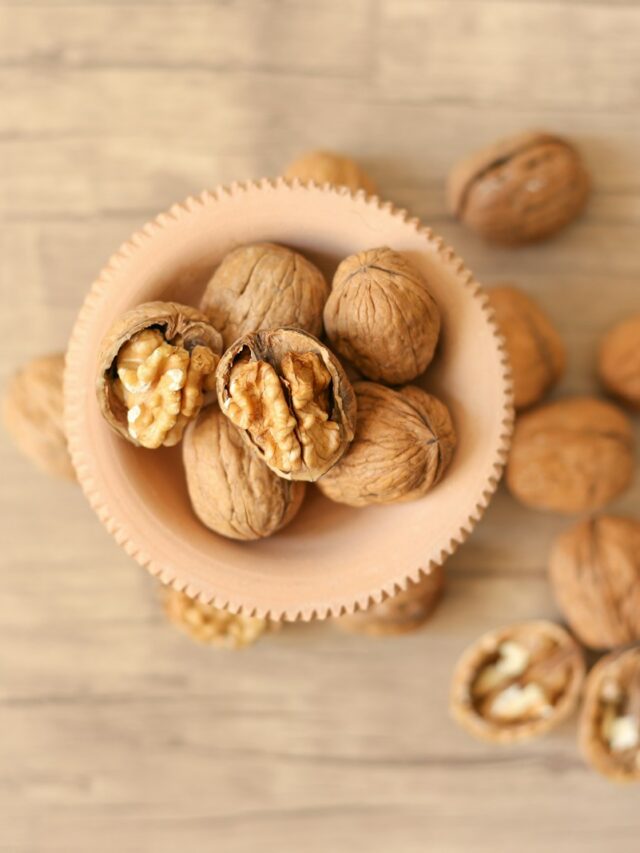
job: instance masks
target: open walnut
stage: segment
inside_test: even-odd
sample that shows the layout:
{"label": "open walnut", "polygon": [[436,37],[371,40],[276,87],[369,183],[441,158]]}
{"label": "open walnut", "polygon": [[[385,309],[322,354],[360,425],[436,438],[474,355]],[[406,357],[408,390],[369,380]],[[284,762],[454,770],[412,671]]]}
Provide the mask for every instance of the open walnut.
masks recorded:
{"label": "open walnut", "polygon": [[600,509],[626,489],[632,481],[634,466],[634,438],[631,422],[620,409],[605,401],[589,397],[573,397],[542,406],[524,414],[517,420],[506,473],[507,485],[513,495],[526,506],[566,513],[592,512]]}
{"label": "open walnut", "polygon": [[379,604],[373,603],[366,609],[335,619],[334,624],[345,632],[370,636],[389,636],[409,633],[419,629],[427,622],[440,601],[444,585],[444,571],[441,565],[432,565],[417,582],[410,581],[407,589],[385,599]]}
{"label": "open walnut", "polygon": [[123,315],[112,327],[102,342],[99,357],[96,389],[101,411],[111,427],[123,437],[137,446],[153,449],[178,444],[188,422],[197,415],[203,402],[204,394],[214,388],[215,373],[222,347],[221,337],[203,314],[190,307],[171,302],[150,302],[139,306]]}
{"label": "open walnut", "polygon": [[514,405],[516,409],[523,409],[540,401],[558,381],[564,372],[566,359],[565,347],[559,334],[547,315],[533,299],[521,290],[511,286],[492,287],[487,293],[495,314],[496,321],[504,337],[512,372],[514,391]]}
{"label": "open walnut", "polygon": [[313,336],[298,329],[286,328],[249,334],[239,340],[226,352],[219,365],[217,373],[218,400],[222,411],[241,431],[245,441],[276,474],[287,479],[313,481],[325,474],[343,455],[354,435],[356,411],[355,396],[344,371],[334,355]]}
{"label": "open walnut", "polygon": [[306,484],[287,480],[277,476],[245,443],[238,429],[224,416],[215,404],[204,409],[186,430],[182,446],[184,465],[191,504],[196,514],[207,527],[225,536],[240,540],[252,540],[268,537],[289,523],[297,513],[303,501]]}
{"label": "open walnut", "polygon": [[574,219],[585,205],[589,191],[589,178],[578,152],[566,139],[546,133],[530,131],[502,140],[473,154],[455,167],[449,176],[448,203],[452,213],[486,240],[505,245],[516,245],[538,240],[556,233]]}
{"label": "open walnut", "polygon": [[320,490],[331,500],[353,506],[393,503],[412,500],[423,496],[441,479],[451,460],[456,443],[456,436],[447,407],[436,398],[413,385],[396,391],[372,382],[356,382],[354,386],[358,408],[358,417],[355,437],[344,457],[317,483]]}
{"label": "open walnut", "polygon": [[317,336],[322,333],[322,312],[329,293],[329,286],[322,273],[310,261],[291,249],[271,243],[240,246],[225,256],[206,287],[201,303],[201,310],[209,317],[212,324],[222,335],[225,349],[244,334],[262,329],[271,329],[294,325]]}
{"label": "open walnut", "polygon": [[373,194],[377,191],[374,182],[359,165],[356,161],[348,157],[329,151],[315,150],[304,154],[295,160],[285,169],[284,176],[290,179],[296,178],[303,182],[312,181],[319,185],[327,183],[336,186],[346,186],[353,192],[362,189],[369,194]]}
{"label": "open walnut", "polygon": [[636,314],[613,327],[605,336],[600,345],[598,361],[598,370],[601,381],[606,389],[632,408],[640,410],[640,314]]}
{"label": "open walnut", "polygon": [[511,743],[542,735],[558,725],[572,713],[577,704],[585,672],[584,658],[579,646],[563,628],[547,621],[533,621],[516,624],[485,634],[464,652],[457,664],[453,676],[450,703],[451,712],[455,720],[472,735],[484,740],[500,743]]}
{"label": "open walnut", "polygon": [[600,660],[589,674],[586,682],[584,699],[579,720],[579,742],[586,761],[595,769],[608,778],[620,782],[640,781],[640,647],[636,646],[626,650],[614,651]]}
{"label": "open walnut", "polygon": [[335,273],[331,292],[324,308],[324,322],[327,335],[335,350],[354,364],[366,378],[391,384],[401,384],[412,380],[422,373],[432,360],[440,331],[440,312],[423,276],[402,254],[384,247],[361,252],[343,260]]}
{"label": "open walnut", "polygon": [[627,518],[611,516],[604,516],[580,522],[560,535],[555,542],[550,559],[549,574],[556,600],[574,633],[587,646],[598,649],[611,648],[640,640],[640,522]]}

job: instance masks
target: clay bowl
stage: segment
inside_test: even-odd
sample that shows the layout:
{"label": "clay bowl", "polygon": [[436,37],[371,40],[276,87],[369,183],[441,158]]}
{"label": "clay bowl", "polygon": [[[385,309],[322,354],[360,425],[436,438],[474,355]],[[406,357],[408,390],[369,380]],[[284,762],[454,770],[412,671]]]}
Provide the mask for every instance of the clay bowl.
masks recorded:
{"label": "clay bowl", "polygon": [[[187,199],[134,234],[111,259],[91,289],[77,319],[68,350],[65,384],[66,419],[71,453],[81,486],[98,516],[127,553],[163,581],[219,607],[281,619],[307,619],[349,612],[394,592],[444,560],[464,541],[486,508],[503,468],[512,424],[511,389],[504,351],[484,295],[466,268],[442,240],[405,213],[364,194],[279,180],[239,185]],[[428,496],[414,503],[357,509],[330,503],[312,488],[299,515],[289,527],[271,538],[257,543],[237,543],[214,534],[199,522],[189,507],[179,448],[153,451],[135,448],[114,434],[101,419],[94,391],[98,343],[119,314],[144,301],[164,298],[197,305],[206,282],[221,258],[236,245],[265,240],[286,244],[306,254],[330,276],[341,258],[359,250],[384,245],[404,252],[424,273],[443,314],[443,332],[438,355],[420,383],[441,397],[450,407],[459,437],[459,447],[446,477]]]}

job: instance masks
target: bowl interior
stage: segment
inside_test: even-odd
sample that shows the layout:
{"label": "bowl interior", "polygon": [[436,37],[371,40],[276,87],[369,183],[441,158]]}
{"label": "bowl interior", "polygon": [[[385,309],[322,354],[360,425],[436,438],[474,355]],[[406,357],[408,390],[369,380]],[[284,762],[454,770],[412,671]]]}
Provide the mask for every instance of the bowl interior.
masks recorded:
{"label": "bowl interior", "polygon": [[[486,307],[486,300],[461,263],[440,240],[389,205],[329,188],[305,187],[280,181],[242,186],[189,200],[144,228],[113,257],[93,287],[81,311],[70,343],[65,384],[67,423],[71,452],[84,489],[103,522],[130,554],[164,580],[222,606],[284,618],[311,618],[363,606],[442,560],[467,536],[495,488],[510,431],[509,384],[500,342]],[[285,530],[259,543],[237,543],[206,530],[190,510],[179,449],[149,451],[133,447],[111,432],[100,416],[94,391],[97,351],[101,339],[115,318],[140,302],[164,298],[197,305],[208,277],[224,255],[236,245],[263,240],[283,243],[304,253],[330,276],[341,259],[359,250],[385,244],[405,253],[423,272],[443,314],[443,331],[436,359],[418,384],[441,397],[450,407],[460,442],[446,478],[429,494],[418,502],[357,510],[329,502],[312,487],[298,516]]]}

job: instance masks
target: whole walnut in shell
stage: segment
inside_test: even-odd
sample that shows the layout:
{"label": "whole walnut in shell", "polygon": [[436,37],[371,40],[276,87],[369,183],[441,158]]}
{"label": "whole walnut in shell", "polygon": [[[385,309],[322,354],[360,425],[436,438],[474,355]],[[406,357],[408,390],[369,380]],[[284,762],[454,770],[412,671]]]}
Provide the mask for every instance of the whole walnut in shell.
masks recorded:
{"label": "whole walnut in shell", "polygon": [[358,414],[355,438],[341,460],[317,483],[320,490],[331,500],[353,506],[363,506],[371,504],[387,504],[416,499],[423,496],[441,479],[451,460],[456,443],[456,436],[449,412],[444,404],[418,387],[409,386],[397,391],[371,382],[359,382],[354,385],[357,400]]}
{"label": "whole walnut in shell", "polygon": [[289,523],[299,510],[304,497],[306,484],[281,478],[274,474],[244,441],[239,431],[220,411],[215,404],[204,409],[186,429],[182,445],[183,460],[191,504],[197,516],[209,528],[222,535],[239,540],[252,540],[268,537]]}
{"label": "whole walnut in shell", "polygon": [[208,283],[201,302],[201,310],[209,317],[212,324],[222,335],[225,349],[244,334],[263,329],[271,329],[294,325],[320,337],[322,330],[322,312],[329,293],[329,286],[320,270],[300,254],[280,245],[267,243],[237,247],[226,255]]}
{"label": "whole walnut in shell", "polygon": [[319,185],[329,184],[337,186],[346,186],[353,192],[361,189],[370,194],[375,194],[376,187],[373,181],[359,165],[356,161],[348,157],[329,151],[315,150],[304,154],[289,164],[284,173],[285,177],[291,179],[296,178],[304,182],[312,181]]}
{"label": "whole walnut in shell", "polygon": [[574,633],[584,645],[598,649],[611,648],[640,640],[640,522],[627,518],[611,516],[604,516],[580,522],[556,538],[550,559],[549,574],[556,600]]}
{"label": "whole walnut in shell", "polygon": [[60,353],[35,358],[22,367],[12,378],[7,387],[3,401],[3,419],[7,431],[20,451],[41,470],[50,475],[75,481],[75,472],[69,455],[63,417],[63,389],[64,355]]}
{"label": "whole walnut in shell", "polygon": [[523,409],[540,401],[559,380],[564,372],[566,360],[565,347],[558,332],[547,315],[533,299],[523,292],[512,286],[493,287],[488,293],[490,302],[494,310],[496,321],[504,337],[512,371],[514,390],[514,404],[516,409]]}
{"label": "whole walnut in shell", "polygon": [[428,620],[439,603],[444,585],[444,569],[440,566],[434,565],[416,582],[410,581],[407,589],[385,599],[379,604],[373,603],[366,609],[353,614],[340,617],[334,621],[339,628],[349,633],[371,636],[386,636],[404,634],[420,629]]}
{"label": "whole walnut in shell", "polygon": [[516,245],[538,240],[556,233],[577,217],[585,205],[589,191],[589,178],[578,152],[567,140],[547,133],[532,131],[501,140],[475,153],[458,164],[450,174],[448,188],[448,204],[454,215],[486,240],[503,245]]}
{"label": "whole walnut in shell", "polygon": [[506,474],[507,485],[513,495],[526,506],[569,514],[599,510],[624,491],[632,481],[634,466],[634,440],[632,426],[625,414],[609,402],[590,397],[574,397],[548,404],[526,413],[517,420]]}
{"label": "whole walnut in shell", "polygon": [[220,362],[217,373],[218,402],[222,411],[239,429],[246,443],[276,474],[287,479],[313,481],[325,474],[343,455],[354,435],[356,414],[355,395],[346,374],[332,352],[311,335],[298,329],[285,328],[246,335],[229,348]]}
{"label": "whole walnut in shell", "polygon": [[102,342],[99,354],[96,387],[98,401],[105,420],[120,435],[135,445],[152,449],[162,446],[173,446],[180,441],[187,423],[197,415],[203,403],[205,393],[214,389],[215,373],[222,347],[221,336],[202,313],[191,307],[171,302],[148,302],[128,311],[114,323]]}
{"label": "whole walnut in shell", "polygon": [[360,252],[343,260],[335,273],[331,292],[324,308],[324,321],[326,333],[334,349],[354,364],[366,378],[391,384],[406,383],[421,374],[432,360],[440,332],[440,312],[421,273],[400,253],[385,247]]}
{"label": "whole walnut in shell", "polygon": [[640,409],[640,314],[636,314],[613,327],[602,340],[599,351],[598,364],[598,372],[604,387],[634,409]]}

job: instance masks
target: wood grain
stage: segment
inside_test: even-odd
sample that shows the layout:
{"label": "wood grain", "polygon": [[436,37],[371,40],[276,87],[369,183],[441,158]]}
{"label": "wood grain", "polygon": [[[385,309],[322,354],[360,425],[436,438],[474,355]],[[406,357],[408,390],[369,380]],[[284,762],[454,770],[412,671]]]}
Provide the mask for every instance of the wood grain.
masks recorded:
{"label": "wood grain", "polygon": [[[443,234],[484,282],[517,281],[538,297],[557,321],[570,348],[570,367],[559,393],[593,390],[594,343],[607,325],[640,306],[640,50],[640,7],[635,0],[336,0],[187,2],[180,0],[0,0],[0,333],[0,382],[29,356],[64,346],[81,298],[109,254],[142,222],[188,194],[219,182],[278,173],[293,155],[311,146],[332,146],[361,158],[387,196],[406,206]],[[448,564],[449,594],[428,629],[416,635],[377,643],[341,635],[327,626],[293,627],[242,654],[230,655],[195,646],[164,623],[153,581],[130,562],[102,529],[76,488],[43,479],[17,456],[2,433],[0,512],[0,851],[172,852],[179,849],[350,851],[605,851],[636,851],[639,826],[636,789],[613,788],[585,769],[577,752],[573,720],[547,739],[504,751],[473,742],[449,721],[446,708],[449,675],[458,653],[480,632],[513,619],[557,615],[544,574],[549,542],[568,521],[522,510],[501,490],[471,540]],[[550,243],[516,251],[491,250],[447,217],[442,182],[451,163],[474,146],[530,125],[567,133],[579,143],[594,177],[594,198],[583,220]],[[614,507],[636,515],[640,509],[640,481]]]}

